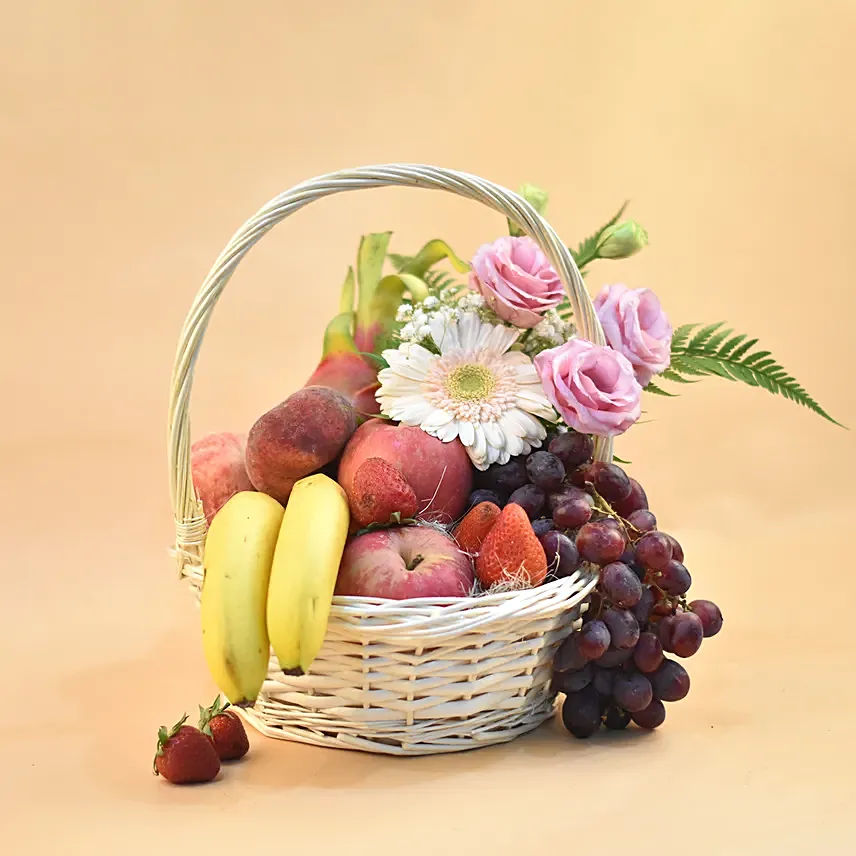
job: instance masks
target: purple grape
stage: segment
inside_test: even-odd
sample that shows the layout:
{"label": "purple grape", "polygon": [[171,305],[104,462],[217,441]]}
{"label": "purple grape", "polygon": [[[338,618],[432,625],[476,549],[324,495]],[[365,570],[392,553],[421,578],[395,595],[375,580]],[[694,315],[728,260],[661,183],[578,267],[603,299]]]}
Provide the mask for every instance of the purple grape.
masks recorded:
{"label": "purple grape", "polygon": [[600,565],[605,565],[617,560],[624,551],[626,544],[624,536],[616,529],[602,522],[586,523],[582,526],[576,538],[576,545],[581,556],[587,561]]}
{"label": "purple grape", "polygon": [[516,504],[522,507],[531,520],[537,519],[541,512],[546,501],[546,493],[540,488],[531,484],[527,484],[513,491],[509,497],[508,504]]}
{"label": "purple grape", "polygon": [[[617,518],[610,516],[603,516],[596,521],[614,529],[620,533],[626,538],[626,531],[622,523]],[[625,543],[625,551],[627,547]]]}
{"label": "purple grape", "polygon": [[627,517],[627,521],[639,532],[645,532],[657,530],[657,520],[654,514],[646,509],[640,509],[633,512]]}
{"label": "purple grape", "polygon": [[591,503],[581,499],[573,499],[558,505],[553,508],[553,520],[557,528],[565,530],[578,528],[589,522],[591,518],[593,509]]}
{"label": "purple grape", "polygon": [[558,435],[549,442],[548,448],[563,464],[566,470],[570,471],[590,460],[593,454],[594,443],[590,436],[570,429],[568,432]]}
{"label": "purple grape", "polygon": [[572,500],[581,500],[592,506],[594,501],[592,496],[582,489],[574,486],[565,481],[559,489],[551,493],[548,497],[548,506],[551,511],[558,506]]}
{"label": "purple grape", "polygon": [[606,728],[610,730],[622,730],[627,727],[631,720],[631,715],[627,711],[615,704],[611,704],[606,710],[603,716],[603,722]]}
{"label": "purple grape", "polygon": [[685,669],[676,661],[665,659],[661,665],[649,678],[656,698],[668,702],[678,701],[686,697],[690,689],[690,678]]}
{"label": "purple grape", "polygon": [[672,548],[667,536],[660,532],[649,532],[642,536],[636,543],[636,552],[638,563],[649,570],[662,570],[672,558]]}
{"label": "purple grape", "polygon": [[667,534],[667,537],[672,547],[672,556],[676,561],[683,562],[684,560],[684,552],[680,543],[672,536]]}
{"label": "purple grape", "polygon": [[640,727],[648,730],[652,730],[662,725],[666,717],[666,712],[665,707],[660,699],[654,698],[646,708],[633,712],[630,715],[634,723]]}
{"label": "purple grape", "polygon": [[614,668],[606,669],[593,665],[593,677],[592,684],[598,693],[602,696],[611,697],[616,674],[618,674],[618,670]]}
{"label": "purple grape", "polygon": [[567,694],[562,707],[562,721],[566,729],[577,738],[585,738],[590,736],[598,730],[601,724],[601,704],[599,696],[592,686],[587,686],[581,691]]}
{"label": "purple grape", "polygon": [[657,585],[668,594],[674,596],[684,595],[689,589],[692,581],[690,573],[682,563],[672,559],[668,563],[659,573],[656,579]]}
{"label": "purple grape", "polygon": [[642,710],[651,703],[653,696],[652,685],[646,676],[638,672],[625,673],[620,671],[616,676],[613,689],[613,697],[616,703],[629,712]]}
{"label": "purple grape", "polygon": [[606,464],[598,468],[594,476],[594,485],[599,494],[610,503],[620,502],[630,495],[632,488],[629,477],[621,467],[615,464]]}
{"label": "purple grape", "polygon": [[613,669],[626,663],[631,657],[633,652],[632,648],[622,649],[612,647],[595,662],[595,665],[602,669]]}
{"label": "purple grape", "polygon": [[562,672],[579,670],[588,662],[586,657],[582,655],[577,646],[576,634],[570,634],[562,643],[554,656],[553,665],[554,672]]}
{"label": "purple grape", "polygon": [[503,504],[498,493],[492,490],[484,489],[477,489],[470,494],[469,501],[469,507],[471,508],[483,502],[490,502],[501,508]]}
{"label": "purple grape", "polygon": [[579,670],[557,673],[555,684],[557,691],[567,694],[580,691],[591,683],[593,676],[593,670],[591,664],[586,664],[583,668]]}
{"label": "purple grape", "polygon": [[526,471],[525,460],[521,455],[510,459],[506,464],[495,464],[491,466],[484,472],[477,473],[476,478],[478,487],[494,491],[502,498],[507,498],[512,492],[528,483],[528,475]]}
{"label": "purple grape", "polygon": [[602,617],[604,622],[609,630],[613,647],[620,649],[632,649],[638,641],[640,633],[639,625],[633,613],[625,609],[610,608],[605,611]]}
{"label": "purple grape", "polygon": [[653,632],[642,632],[633,652],[633,660],[640,672],[651,673],[657,670],[664,660],[663,647],[658,637]]}
{"label": "purple grape", "polygon": [[585,463],[569,473],[568,479],[572,485],[582,489],[586,489],[587,485],[593,485],[596,472],[604,464],[595,462],[596,463]]}
{"label": "purple grape", "polygon": [[547,532],[552,530],[556,527],[551,518],[543,518],[532,521],[532,529],[539,538]]}
{"label": "purple grape", "polygon": [[672,653],[671,648],[671,640],[673,631],[674,615],[670,614],[663,617],[656,628],[658,637],[665,651]]}
{"label": "purple grape", "polygon": [[648,501],[644,490],[637,480],[630,478],[631,491],[623,500],[613,503],[613,507],[620,515],[626,519],[635,511],[648,508]]}
{"label": "purple grape", "polygon": [[642,585],[635,573],[626,565],[620,562],[615,562],[603,567],[601,575],[601,585],[604,591],[614,605],[624,608],[634,607],[639,601],[642,594]]}
{"label": "purple grape", "polygon": [[700,618],[703,628],[703,633],[705,638],[716,635],[722,629],[723,619],[722,614],[718,606],[710,600],[694,600],[689,605],[689,609]]}
{"label": "purple grape", "polygon": [[540,450],[532,453],[526,458],[526,467],[530,482],[546,492],[557,491],[561,486],[565,477],[565,468],[560,458],[548,451]]}
{"label": "purple grape", "polygon": [[577,647],[580,653],[590,660],[597,660],[608,650],[611,640],[609,631],[605,623],[598,619],[585,623],[577,634]]}
{"label": "purple grape", "polygon": [[640,599],[632,610],[636,618],[640,625],[644,624],[649,620],[656,598],[652,589],[648,586],[644,586]]}
{"label": "purple grape", "polygon": [[541,536],[540,541],[544,548],[549,573],[558,578],[563,578],[569,576],[580,567],[580,557],[575,544],[569,537],[553,529]]}
{"label": "purple grape", "polygon": [[698,615],[690,611],[665,618],[661,623],[659,636],[664,649],[680,657],[685,658],[692,656],[699,650],[704,636],[702,622]]}

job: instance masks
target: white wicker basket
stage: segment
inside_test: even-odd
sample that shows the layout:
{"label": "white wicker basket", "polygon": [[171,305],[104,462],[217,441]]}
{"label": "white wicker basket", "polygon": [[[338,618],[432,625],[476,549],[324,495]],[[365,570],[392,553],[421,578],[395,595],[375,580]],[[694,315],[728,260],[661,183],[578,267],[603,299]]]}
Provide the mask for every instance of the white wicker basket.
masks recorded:
{"label": "white wicker basket", "polygon": [[[297,678],[284,675],[272,655],[268,677],[256,706],[243,714],[261,733],[304,743],[398,755],[418,755],[462,750],[504,742],[535,728],[552,715],[555,696],[550,686],[552,656],[560,641],[576,627],[597,576],[588,568],[572,576],[531,590],[474,597],[393,601],[351,597],[334,597],[326,640],[309,674]],[[169,420],[169,457],[179,570],[198,591],[201,586],[206,522],[191,479],[189,405],[194,366],[213,307],[243,256],[273,226],[310,202],[343,191],[394,185],[446,190],[483,203],[510,219],[542,247],[566,286],[580,335],[602,345],[604,336],[572,256],[551,228],[521,196],[475,176],[429,166],[394,164],[338,172],[305,182],[270,201],[234,235],[208,274],[190,310],[182,330],[172,380]],[[594,448],[597,460],[611,460],[611,442],[600,439]]]}

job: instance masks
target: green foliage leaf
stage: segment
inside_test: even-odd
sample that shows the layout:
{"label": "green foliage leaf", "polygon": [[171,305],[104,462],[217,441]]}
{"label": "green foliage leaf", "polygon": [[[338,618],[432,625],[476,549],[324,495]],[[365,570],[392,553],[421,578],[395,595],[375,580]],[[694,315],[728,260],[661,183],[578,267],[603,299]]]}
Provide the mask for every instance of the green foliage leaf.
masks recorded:
{"label": "green foliage leaf", "polygon": [[580,270],[597,257],[597,249],[604,232],[618,221],[629,204],[629,200],[624,203],[613,217],[593,234],[580,243],[576,250],[571,249],[571,253]]}
{"label": "green foliage leaf", "polygon": [[[768,350],[753,350],[759,340],[747,338],[745,334],[736,334],[722,322],[703,326],[696,324],[682,325],[673,334],[670,368],[660,376],[664,379],[683,384],[695,382],[691,378],[715,376],[765,389],[803,406],[840,427],[845,427],[830,416],[784,368],[779,365]],[[645,389],[656,394],[671,395],[650,383]]]}
{"label": "green foliage leaf", "polygon": [[403,256],[396,254],[389,254],[388,257],[397,270],[403,273],[413,274],[418,277],[423,277],[428,270],[441,261],[448,259],[454,269],[462,273],[469,271],[469,264],[458,257],[449,245],[441,239],[433,239],[425,244],[415,256]]}

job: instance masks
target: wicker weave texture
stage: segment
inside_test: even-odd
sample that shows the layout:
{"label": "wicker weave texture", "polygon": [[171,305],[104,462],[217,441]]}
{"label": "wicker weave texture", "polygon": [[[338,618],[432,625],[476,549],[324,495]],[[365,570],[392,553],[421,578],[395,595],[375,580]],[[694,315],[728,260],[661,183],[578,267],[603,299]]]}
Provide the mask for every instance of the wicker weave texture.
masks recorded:
{"label": "wicker weave texture", "polygon": [[[593,568],[585,568],[571,577],[525,591],[490,594],[479,597],[390,601],[348,597],[334,597],[326,640],[308,676],[285,677],[272,654],[268,678],[255,708],[242,712],[257,729],[270,736],[318,745],[400,755],[418,755],[463,750],[507,741],[534,728],[552,715],[554,695],[550,687],[550,665],[556,646],[577,625],[596,578]],[[602,331],[573,258],[552,229],[521,196],[472,175],[427,166],[394,164],[344,171],[310,180],[271,200],[235,234],[206,277],[182,328],[173,374],[169,418],[169,458],[179,571],[198,591],[202,585],[206,523],[191,478],[189,405],[194,369],[214,306],[241,259],[275,224],[311,202],[339,192],[393,185],[445,190],[481,202],[511,220],[540,245],[557,270],[567,290],[580,335],[602,345]],[[598,440],[594,453],[598,460],[611,460],[611,441]]]}

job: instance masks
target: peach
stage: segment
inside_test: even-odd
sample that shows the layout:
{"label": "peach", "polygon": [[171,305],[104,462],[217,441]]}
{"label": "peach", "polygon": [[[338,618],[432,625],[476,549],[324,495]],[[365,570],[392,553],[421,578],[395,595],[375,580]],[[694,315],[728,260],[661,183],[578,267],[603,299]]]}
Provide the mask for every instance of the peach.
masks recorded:
{"label": "peach", "polygon": [[326,387],[310,386],[299,390],[258,419],[249,433],[246,456],[247,473],[255,488],[285,504],[296,481],[324,467],[336,459],[357,427],[357,416],[353,407],[342,394]]}
{"label": "peach", "polygon": [[193,480],[197,493],[202,503],[204,512],[209,524],[217,512],[236,492],[255,490],[246,470],[245,459],[247,435],[228,432],[208,434],[193,443],[191,449],[191,468]]}
{"label": "peach", "polygon": [[374,418],[360,426],[346,446],[339,468],[339,481],[351,501],[355,472],[367,458],[379,457],[396,467],[416,493],[419,517],[441,523],[449,523],[457,519],[465,509],[472,486],[472,467],[465,449],[458,440],[446,443],[425,433],[421,428],[391,424]]}

